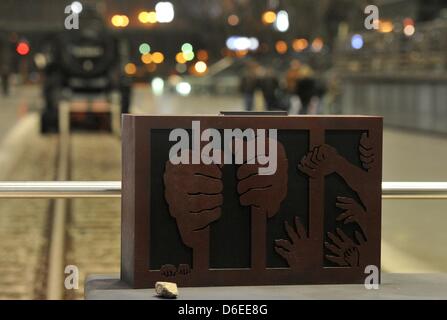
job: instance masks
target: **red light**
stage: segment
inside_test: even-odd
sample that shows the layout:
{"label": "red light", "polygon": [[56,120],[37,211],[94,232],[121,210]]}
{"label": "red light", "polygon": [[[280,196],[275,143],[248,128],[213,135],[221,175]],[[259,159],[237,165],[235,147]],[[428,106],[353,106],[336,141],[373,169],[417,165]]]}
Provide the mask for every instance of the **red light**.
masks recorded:
{"label": "red light", "polygon": [[414,24],[414,20],[410,18],[405,18],[403,22],[403,24],[405,27],[410,25],[413,26]]}
{"label": "red light", "polygon": [[28,44],[25,42],[21,42],[17,44],[16,51],[18,54],[23,56],[28,54],[30,52],[30,48]]}

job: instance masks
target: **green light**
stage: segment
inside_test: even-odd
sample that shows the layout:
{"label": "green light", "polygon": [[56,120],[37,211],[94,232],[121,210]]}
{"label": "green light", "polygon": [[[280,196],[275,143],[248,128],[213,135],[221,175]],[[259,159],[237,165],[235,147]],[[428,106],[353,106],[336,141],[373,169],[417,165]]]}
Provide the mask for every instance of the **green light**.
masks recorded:
{"label": "green light", "polygon": [[194,52],[190,51],[188,52],[184,52],[183,55],[186,61],[192,61],[194,58],[195,57]]}
{"label": "green light", "polygon": [[194,51],[193,50],[193,46],[189,43],[184,43],[181,48],[182,52],[186,53]]}
{"label": "green light", "polygon": [[150,53],[151,49],[149,44],[145,43],[142,43],[139,47],[139,51],[142,55]]}

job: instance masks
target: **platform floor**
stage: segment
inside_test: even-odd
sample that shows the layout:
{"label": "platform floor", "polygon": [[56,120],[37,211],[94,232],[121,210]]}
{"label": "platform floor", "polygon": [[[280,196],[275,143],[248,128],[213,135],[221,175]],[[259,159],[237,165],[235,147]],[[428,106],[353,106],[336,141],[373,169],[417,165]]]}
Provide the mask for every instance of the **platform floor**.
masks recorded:
{"label": "platform floor", "polygon": [[[392,299],[404,300],[447,299],[447,274],[386,274],[382,275],[382,282],[377,289],[366,289],[364,285],[322,285],[266,286],[226,287],[179,288],[179,300],[308,300],[312,299],[361,300],[383,300]],[[153,288],[149,289],[131,289],[124,283],[120,281],[118,275],[92,275],[86,280],[85,289],[85,298],[89,300],[154,300],[158,299]]]}
{"label": "platform floor", "polygon": [[[447,200],[385,200],[383,204],[382,266],[384,271],[395,273],[426,273],[447,272],[447,231]],[[0,205],[0,291],[0,298],[45,298],[45,271],[49,242],[49,210],[51,203],[45,200],[1,200]],[[119,201],[107,201],[103,211],[93,210],[95,206],[104,205],[104,200],[74,200],[66,228],[66,234],[69,250],[64,258],[66,263],[79,266],[81,274],[79,290],[66,292],[63,298],[76,299],[83,298],[83,282],[87,274],[119,272],[119,222],[120,208]],[[384,181],[447,181],[447,137],[435,136],[418,132],[401,131],[386,127],[384,134]],[[120,178],[120,143],[118,139],[90,134],[75,136],[72,157],[72,178],[82,180],[114,180]],[[152,96],[148,87],[138,86],[134,92],[132,111],[136,113],[169,114],[215,114],[222,110],[241,110],[242,100],[239,96],[227,97],[196,96],[184,97],[170,95],[159,97]],[[17,148],[21,153],[11,166],[0,165],[0,178],[10,180],[54,180],[55,137],[40,137],[35,127],[29,126],[29,132],[22,133],[22,141],[26,149]],[[2,160],[3,148],[8,145],[9,133],[21,126],[32,111],[39,108],[39,86],[14,88],[11,98],[0,97],[0,160]],[[16,151],[7,149],[8,154]],[[107,226],[103,225],[106,216]]]}

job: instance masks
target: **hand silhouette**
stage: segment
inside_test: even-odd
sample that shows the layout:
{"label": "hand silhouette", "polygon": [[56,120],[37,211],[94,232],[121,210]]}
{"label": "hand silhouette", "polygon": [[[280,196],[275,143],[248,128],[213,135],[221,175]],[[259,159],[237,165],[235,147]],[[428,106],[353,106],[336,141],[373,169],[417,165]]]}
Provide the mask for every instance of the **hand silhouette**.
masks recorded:
{"label": "hand silhouette", "polygon": [[176,274],[177,269],[174,265],[170,264],[165,264],[167,265],[163,265],[160,270],[161,274],[166,277],[174,277]]}
{"label": "hand silhouette", "polygon": [[366,231],[367,221],[367,214],[363,207],[356,201],[354,199],[345,197],[337,197],[337,201],[336,205],[338,208],[345,209],[345,211],[337,217],[336,221],[344,221],[344,224],[352,223],[356,222],[364,232]]}
{"label": "hand silhouette", "polygon": [[[269,217],[274,216],[279,210],[281,203],[285,198],[287,194],[288,172],[288,160],[283,145],[277,140],[277,154],[276,159],[269,159],[276,162],[276,172],[270,175],[259,175],[259,168],[266,167],[260,163],[265,163],[264,155],[255,155],[254,164],[249,164],[245,154],[244,163],[237,169],[237,177],[238,181],[237,190],[240,197],[240,203],[244,206],[251,206],[259,212],[265,213]],[[272,145],[270,138],[269,145]]]}
{"label": "hand silhouette", "polygon": [[316,147],[306,155],[302,159],[298,165],[299,170],[306,174],[311,178],[323,177],[332,173],[336,170],[342,158],[338,153],[336,149],[331,146],[324,144]]}
{"label": "hand silhouette", "polygon": [[349,266],[352,267],[358,267],[360,263],[362,247],[365,245],[365,241],[362,235],[357,231],[355,231],[355,237],[359,244],[354,243],[354,241],[347,236],[341,229],[337,228],[335,234],[328,232],[328,237],[332,240],[333,244],[325,242],[325,246],[333,255],[325,255],[326,259],[340,266],[345,267]]}
{"label": "hand silhouette", "polygon": [[275,251],[288,262],[289,267],[296,270],[297,269],[309,267],[315,267],[315,260],[311,257],[315,257],[315,246],[316,242],[308,237],[307,233],[298,217],[295,217],[295,229],[291,227],[287,221],[285,221],[285,228],[290,240],[275,240]]}
{"label": "hand silhouette", "polygon": [[223,202],[222,189],[223,191],[222,173],[218,165],[213,164],[209,165],[184,164],[174,165],[168,159],[166,166],[164,175],[165,197],[168,204],[171,216],[175,218],[183,241],[188,246],[193,248],[199,244],[208,226],[214,221],[218,220],[221,214],[221,207]]}
{"label": "hand silhouette", "polygon": [[187,264],[180,264],[178,268],[177,273],[180,275],[189,275],[191,273],[190,266]]}

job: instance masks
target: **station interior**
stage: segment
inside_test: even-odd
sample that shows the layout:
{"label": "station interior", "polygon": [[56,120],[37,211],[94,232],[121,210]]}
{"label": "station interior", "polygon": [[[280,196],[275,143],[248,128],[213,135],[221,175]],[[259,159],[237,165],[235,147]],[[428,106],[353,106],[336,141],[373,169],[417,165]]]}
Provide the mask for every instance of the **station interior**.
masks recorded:
{"label": "station interior", "polygon": [[[383,149],[383,182],[447,182],[447,36],[447,2],[443,0],[175,0],[78,0],[1,0],[0,5],[0,181],[121,181],[121,139],[118,133],[121,113],[164,115],[216,115],[223,111],[286,111],[291,115],[383,115],[384,126]],[[84,299],[83,282],[89,274],[120,273],[120,223],[121,208],[119,199],[67,199],[60,213],[60,199],[0,199],[0,299]],[[447,201],[437,199],[383,199],[382,204],[382,271],[393,273],[447,273]],[[79,290],[65,290],[62,286],[64,271],[61,266],[77,266],[80,271]],[[61,104],[69,105],[70,137],[62,141],[60,130]]]}

